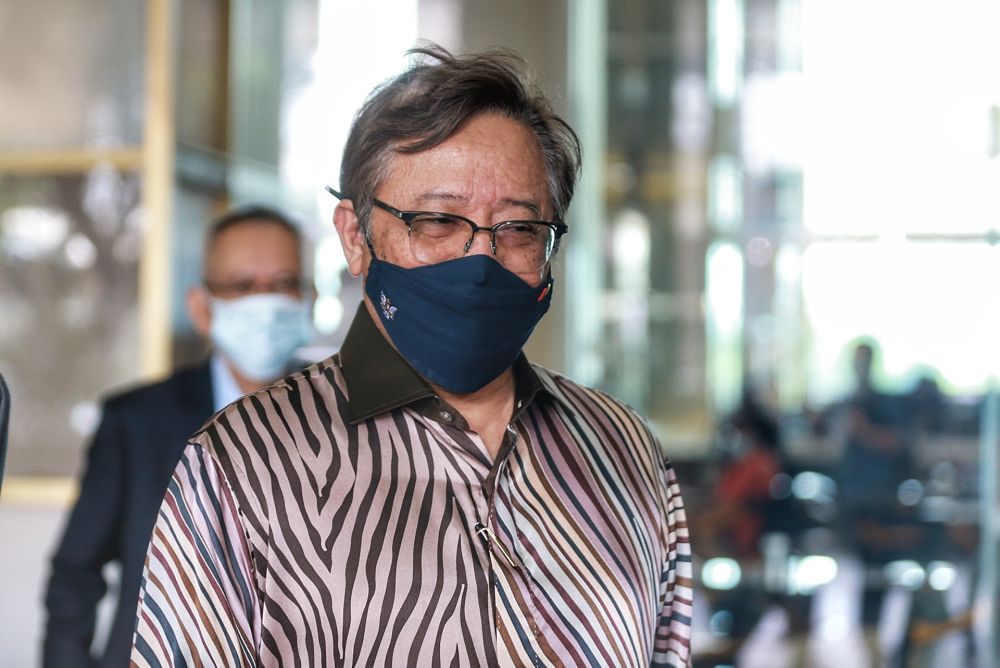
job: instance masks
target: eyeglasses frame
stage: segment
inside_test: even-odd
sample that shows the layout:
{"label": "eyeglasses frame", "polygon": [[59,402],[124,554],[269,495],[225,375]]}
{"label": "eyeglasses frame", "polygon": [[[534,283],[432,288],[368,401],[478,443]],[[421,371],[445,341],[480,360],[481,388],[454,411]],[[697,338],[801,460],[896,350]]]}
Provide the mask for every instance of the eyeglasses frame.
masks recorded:
{"label": "eyeglasses frame", "polygon": [[[490,233],[490,248],[495,257],[497,252],[496,239],[496,232],[505,225],[518,224],[542,225],[548,227],[554,234],[553,247],[546,261],[550,261],[552,256],[558,251],[560,238],[568,232],[568,226],[560,220],[547,221],[537,220],[506,220],[491,226],[481,226],[467,217],[451,213],[428,211],[407,211],[401,210],[377,198],[371,197],[372,203],[379,208],[402,221],[407,227],[408,237],[412,232],[412,226],[415,219],[420,216],[439,216],[457,219],[462,221],[469,225],[471,232],[469,239],[465,244],[463,254],[468,252],[474,242],[476,233],[485,231]],[[327,185],[326,190],[339,199],[346,199],[347,196]],[[370,245],[370,240],[366,232],[366,242]]]}
{"label": "eyeglasses frame", "polygon": [[413,221],[420,216],[440,216],[460,220],[469,225],[472,231],[469,239],[466,243],[464,253],[468,252],[474,242],[475,234],[482,231],[490,232],[491,238],[491,250],[496,256],[496,233],[501,227],[512,224],[519,224],[542,225],[548,227],[555,234],[552,253],[558,248],[559,239],[568,231],[568,226],[560,221],[525,220],[506,220],[491,226],[481,226],[468,218],[457,214],[431,211],[403,211],[373,197],[372,201],[374,205],[401,220],[411,232]]}

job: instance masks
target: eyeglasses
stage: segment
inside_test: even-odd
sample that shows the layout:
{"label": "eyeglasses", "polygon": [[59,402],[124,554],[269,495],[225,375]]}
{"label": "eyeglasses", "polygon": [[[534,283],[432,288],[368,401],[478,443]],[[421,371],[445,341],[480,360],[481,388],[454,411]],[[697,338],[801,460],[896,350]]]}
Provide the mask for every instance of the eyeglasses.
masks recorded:
{"label": "eyeglasses", "polygon": [[411,251],[416,259],[425,264],[433,264],[461,257],[468,253],[478,232],[490,232],[490,247],[498,262],[514,273],[525,274],[539,271],[548,263],[558,246],[559,238],[569,230],[564,223],[530,220],[503,221],[488,227],[478,225],[468,218],[455,214],[421,211],[402,211],[373,197],[374,205],[398,218],[407,225]]}
{"label": "eyeglasses", "polygon": [[276,293],[293,297],[297,299],[301,297],[305,289],[301,276],[289,276],[267,281],[261,281],[251,278],[228,281],[212,281],[205,279],[203,284],[213,296],[224,299],[234,299],[255,294]]}
{"label": "eyeglasses", "polygon": [[[503,221],[488,227],[480,226],[470,219],[456,214],[422,211],[402,211],[376,198],[372,198],[374,205],[399,219],[407,226],[410,249],[416,259],[423,264],[434,264],[461,257],[468,253],[478,232],[490,232],[490,248],[497,261],[513,273],[527,274],[539,271],[548,263],[558,247],[560,238],[568,231],[568,226],[559,221],[517,220]],[[327,186],[329,192],[340,199],[344,196]]]}

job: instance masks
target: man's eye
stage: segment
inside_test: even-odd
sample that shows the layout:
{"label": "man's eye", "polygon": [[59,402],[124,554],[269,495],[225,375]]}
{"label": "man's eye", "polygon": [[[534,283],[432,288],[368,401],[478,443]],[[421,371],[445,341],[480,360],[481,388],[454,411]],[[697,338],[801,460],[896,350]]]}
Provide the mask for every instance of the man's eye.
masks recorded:
{"label": "man's eye", "polygon": [[534,225],[527,223],[520,223],[514,222],[503,228],[503,231],[509,233],[521,236],[533,236],[538,234],[539,230],[539,226]]}
{"label": "man's eye", "polygon": [[241,281],[232,283],[228,286],[228,290],[233,293],[243,295],[251,293],[254,289],[254,285],[252,281]]}
{"label": "man's eye", "polygon": [[446,216],[422,216],[413,220],[413,227],[414,231],[429,236],[444,236],[452,234],[466,226],[462,220]]}
{"label": "man's eye", "polygon": [[301,288],[301,280],[294,278],[289,278],[277,281],[273,285],[273,292],[290,293],[298,292]]}
{"label": "man's eye", "polygon": [[529,223],[520,223],[514,222],[504,227],[498,231],[498,240],[502,243],[509,246],[514,245],[536,245],[544,242],[548,229],[540,225],[533,225]]}
{"label": "man's eye", "polygon": [[436,215],[434,216],[429,216],[418,219],[420,223],[441,226],[458,226],[464,223],[459,219],[447,216],[440,216]]}

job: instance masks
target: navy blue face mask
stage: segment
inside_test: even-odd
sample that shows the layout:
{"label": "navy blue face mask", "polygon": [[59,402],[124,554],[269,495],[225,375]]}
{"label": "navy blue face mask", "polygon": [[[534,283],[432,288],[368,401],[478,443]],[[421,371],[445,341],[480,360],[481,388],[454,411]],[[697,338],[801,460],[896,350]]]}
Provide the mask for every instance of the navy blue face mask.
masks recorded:
{"label": "navy blue face mask", "polygon": [[398,351],[417,372],[432,383],[456,394],[463,394],[478,390],[510,368],[538,322],[550,306],[553,281],[550,274],[540,286],[532,287],[488,255],[476,254],[440,263],[407,269],[375,258],[373,253],[364,289],[374,305],[384,327]]}

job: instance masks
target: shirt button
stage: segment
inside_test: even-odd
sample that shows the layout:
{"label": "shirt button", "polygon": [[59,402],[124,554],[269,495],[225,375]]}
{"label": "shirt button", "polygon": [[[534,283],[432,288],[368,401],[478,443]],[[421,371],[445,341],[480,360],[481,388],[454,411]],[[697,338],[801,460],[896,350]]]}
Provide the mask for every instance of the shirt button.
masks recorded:
{"label": "shirt button", "polygon": [[443,420],[447,422],[451,422],[453,417],[451,413],[448,411],[441,411],[440,416]]}

